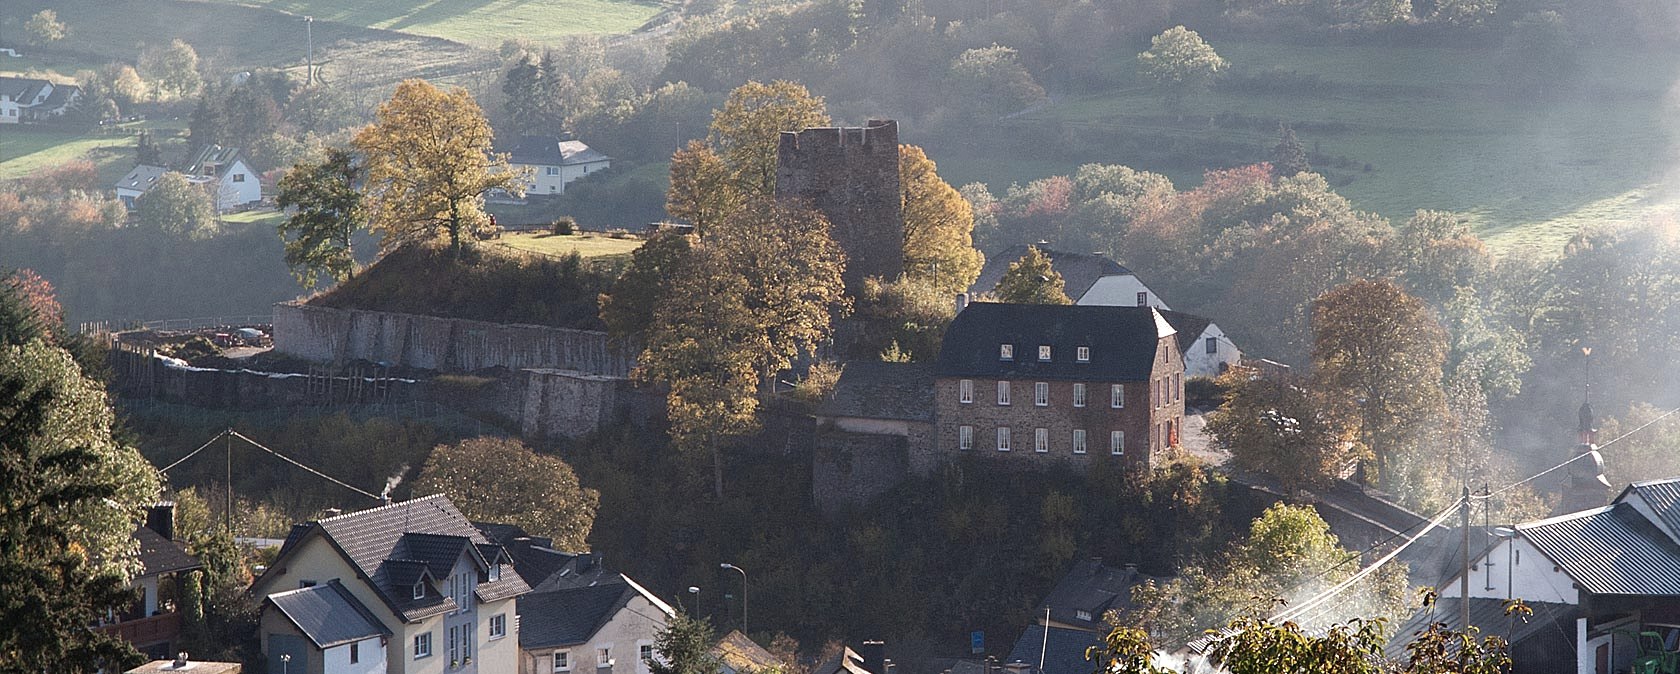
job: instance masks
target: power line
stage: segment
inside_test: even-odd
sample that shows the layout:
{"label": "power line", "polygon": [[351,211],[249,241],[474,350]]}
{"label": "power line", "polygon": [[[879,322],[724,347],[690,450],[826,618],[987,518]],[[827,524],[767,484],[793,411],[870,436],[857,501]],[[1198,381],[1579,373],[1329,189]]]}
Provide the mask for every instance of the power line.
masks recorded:
{"label": "power line", "polygon": [[[1472,498],[1483,499],[1488,499],[1562,468],[1574,462],[1590,455],[1590,453],[1582,453],[1533,475],[1503,487],[1498,490],[1480,495],[1472,495]],[[1680,412],[1680,408],[1676,408],[1662,414],[1648,422],[1594,448],[1594,450],[1602,450],[1663,420],[1668,417]]]}
{"label": "power line", "polygon": [[251,439],[236,431],[229,429],[227,433],[242,440],[295,466],[345,488],[368,497],[376,501],[383,500],[380,496],[364,490],[332,477],[322,472],[286,456]]}
{"label": "power line", "polygon": [[1454,506],[1447,509],[1428,522],[1428,526],[1386,555],[1335,586],[1313,598],[1273,615],[1270,619],[1274,623],[1288,620],[1322,604],[1371,574],[1394,559],[1407,548],[1421,539],[1462,507],[1467,507],[1468,502],[1462,499]]}
{"label": "power line", "polygon": [[160,472],[165,473],[196,455],[227,434],[229,430],[224,430],[213,437],[198,448],[160,470]]}

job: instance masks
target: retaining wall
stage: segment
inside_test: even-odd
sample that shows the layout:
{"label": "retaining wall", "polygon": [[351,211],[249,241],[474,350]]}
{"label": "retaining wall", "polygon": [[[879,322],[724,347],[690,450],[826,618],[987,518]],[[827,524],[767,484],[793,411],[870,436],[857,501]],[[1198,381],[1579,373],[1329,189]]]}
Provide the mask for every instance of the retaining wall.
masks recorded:
{"label": "retaining wall", "polygon": [[633,358],[615,353],[608,345],[605,332],[487,322],[385,312],[325,308],[294,302],[275,304],[273,322],[274,345],[277,352],[309,360],[336,363],[358,360],[446,372],[470,372],[499,367],[511,369],[552,368],[619,377],[627,376],[634,365]]}
{"label": "retaining wall", "polygon": [[347,375],[302,374],[191,367],[175,359],[160,356],[151,350],[118,345],[109,354],[118,390],[125,395],[172,403],[219,409],[266,409],[311,406],[315,407],[412,402],[422,397],[423,383],[409,379]]}

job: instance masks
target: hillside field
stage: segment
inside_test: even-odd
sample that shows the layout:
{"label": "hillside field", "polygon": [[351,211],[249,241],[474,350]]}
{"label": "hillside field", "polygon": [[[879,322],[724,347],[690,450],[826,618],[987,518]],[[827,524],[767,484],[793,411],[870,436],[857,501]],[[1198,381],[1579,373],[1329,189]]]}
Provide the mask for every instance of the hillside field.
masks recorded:
{"label": "hillside field", "polygon": [[178,120],[149,120],[80,132],[61,128],[31,125],[8,126],[0,135],[0,181],[26,177],[36,170],[60,165],[76,159],[88,159],[98,168],[101,184],[112,185],[127,173],[135,163],[136,134],[143,129],[151,130],[169,157],[185,152],[185,123]]}
{"label": "hillside field", "polygon": [[330,0],[218,0],[223,2],[262,7],[358,27],[385,29],[446,39],[477,46],[494,48],[505,39],[520,38],[542,43],[573,34],[610,34],[631,32],[642,26],[665,8],[663,3],[647,0],[483,0],[477,1],[369,0],[353,3]]}
{"label": "hillside field", "polygon": [[[1006,160],[994,154],[999,143],[928,148],[953,185],[980,179],[999,193],[1012,182],[1069,172],[1088,160],[1165,172],[1184,190],[1198,184],[1204,166],[1173,159],[1170,148],[1218,146],[1243,156],[1216,166],[1267,159],[1280,120],[1292,124],[1309,151],[1338,161],[1320,168],[1355,206],[1399,221],[1421,208],[1466,212],[1476,230],[1498,249],[1556,245],[1587,222],[1635,220],[1673,207],[1680,190],[1674,175],[1680,164],[1680,118],[1674,98],[1680,55],[1590,51],[1583,54],[1581,84],[1555,102],[1514,100],[1494,94],[1498,79],[1490,52],[1432,48],[1313,46],[1213,42],[1216,49],[1242,71],[1280,71],[1318,82],[1311,91],[1271,94],[1222,88],[1186,101],[1182,119],[1142,82],[1099,95],[1062,100],[1023,116],[1017,123],[1053,127],[1080,139],[1083,156],[1062,159],[1015,145]],[[1129,58],[1115,56],[1114,68],[1134,68]]]}

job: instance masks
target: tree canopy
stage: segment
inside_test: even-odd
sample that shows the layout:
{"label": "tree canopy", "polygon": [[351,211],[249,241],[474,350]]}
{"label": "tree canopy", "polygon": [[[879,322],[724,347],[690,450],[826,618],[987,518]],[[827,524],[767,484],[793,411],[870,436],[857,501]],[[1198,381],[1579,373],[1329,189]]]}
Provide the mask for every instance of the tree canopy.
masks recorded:
{"label": "tree canopy", "polygon": [[645,662],[651,674],[719,674],[723,668],[720,659],[711,652],[716,639],[713,628],[707,620],[690,616],[685,612],[679,612],[667,620],[666,627],[656,635],[654,646],[656,657]]}
{"label": "tree canopy", "polygon": [[61,40],[69,34],[66,25],[58,19],[57,13],[51,9],[42,9],[27,20],[24,27],[30,44],[36,46],[43,46]]}
{"label": "tree canopy", "polygon": [[1217,54],[1196,32],[1179,25],[1167,30],[1151,39],[1151,49],[1137,55],[1140,74],[1153,80],[1167,92],[1174,105],[1179,104],[1185,95],[1202,90],[1221,72],[1229,66],[1228,62]]}
{"label": "tree canopy", "polygon": [[921,280],[947,295],[965,291],[978,276],[985,258],[973,245],[974,216],[969,203],[954,189],[937,175],[937,165],[916,145],[901,145],[899,169],[901,183],[904,233],[904,267],[906,276]]}
{"label": "tree canopy", "polygon": [[292,210],[291,216],[277,228],[285,244],[285,261],[300,284],[306,287],[314,286],[322,277],[337,282],[350,278],[354,271],[355,261],[351,243],[351,237],[367,223],[359,188],[363,179],[363,170],[350,153],[338,148],[330,148],[322,162],[297,164],[280,180],[277,204],[282,210]]}
{"label": "tree canopy", "polygon": [[599,503],[599,492],[582,486],[571,466],[558,457],[535,453],[516,440],[488,437],[480,437],[434,448],[427,460],[413,488],[419,494],[444,493],[472,520],[517,524],[533,535],[553,538],[556,549],[579,552],[588,550],[588,541]]}
{"label": "tree canopy", "polygon": [[999,301],[1008,303],[1065,305],[1074,303],[1065,293],[1063,277],[1053,268],[1050,258],[1033,245],[1024,256],[1011,264],[997,286],[995,292]]}
{"label": "tree canopy", "polygon": [[771,198],[774,194],[779,139],[781,132],[830,125],[823,98],[813,95],[803,86],[795,82],[777,81],[767,84],[751,81],[733,90],[722,108],[715,112],[709,130],[709,142],[730,171],[737,193],[742,199]]}
{"label": "tree canopy", "polygon": [[135,200],[135,220],[143,227],[175,236],[197,240],[210,238],[216,234],[220,226],[212,197],[205,188],[190,183],[181,173],[169,172],[160,177],[152,188]]}

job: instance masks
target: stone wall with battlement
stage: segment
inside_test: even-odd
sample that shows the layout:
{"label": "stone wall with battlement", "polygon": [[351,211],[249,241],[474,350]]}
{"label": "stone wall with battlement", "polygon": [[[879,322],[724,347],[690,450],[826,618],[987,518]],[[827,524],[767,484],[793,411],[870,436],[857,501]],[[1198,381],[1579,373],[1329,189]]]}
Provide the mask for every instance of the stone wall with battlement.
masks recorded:
{"label": "stone wall with battlement", "polygon": [[903,233],[897,123],[891,120],[871,120],[865,127],[823,127],[784,132],[779,137],[776,198],[805,200],[825,215],[831,223],[834,238],[848,256],[844,277],[848,291],[856,293],[863,279],[872,275],[892,280],[902,273]]}

